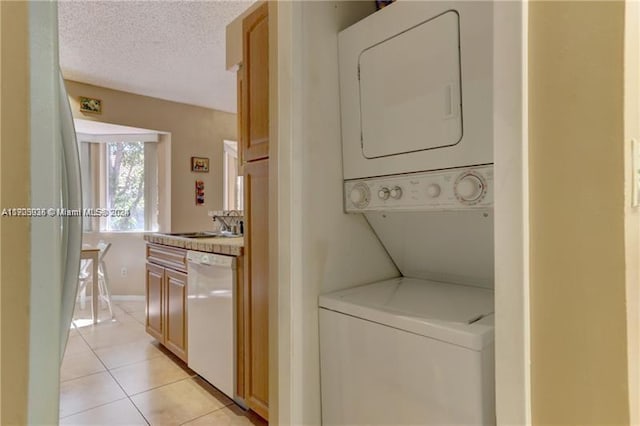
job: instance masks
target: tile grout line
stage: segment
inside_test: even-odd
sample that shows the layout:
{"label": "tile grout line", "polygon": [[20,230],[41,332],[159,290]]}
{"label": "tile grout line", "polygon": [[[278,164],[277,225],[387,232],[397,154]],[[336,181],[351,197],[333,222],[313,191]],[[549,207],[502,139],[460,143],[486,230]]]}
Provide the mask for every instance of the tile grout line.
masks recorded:
{"label": "tile grout line", "polygon": [[193,379],[193,376],[189,376],[179,379],[156,386],[136,393],[129,396],[132,397],[137,396],[150,391],[159,389],[166,386],[175,384],[185,380],[188,380]]}
{"label": "tile grout line", "polygon": [[[106,367],[110,370],[114,370],[126,367],[129,367],[135,364],[142,362],[151,360],[162,357],[165,354],[161,352],[160,354],[141,360],[134,361],[128,362],[125,364],[118,365],[113,367]],[[131,342],[112,346],[111,348],[119,346],[123,346],[143,341],[142,339],[138,340],[135,340]],[[99,349],[101,350],[106,349],[108,348],[102,348],[104,349]],[[100,356],[96,354],[98,357]]]}
{"label": "tile grout line", "polygon": [[62,381],[61,379],[60,384],[69,382],[92,376],[106,372],[108,370],[104,369],[106,370],[98,371],[86,374],[82,376],[76,377]]}
{"label": "tile grout line", "polygon": [[208,415],[224,409],[234,404],[233,402],[231,404],[225,405],[224,405],[211,411],[195,417],[179,424],[181,425],[178,426],[182,426],[188,423],[196,420],[206,416]]}
{"label": "tile grout line", "polygon": [[111,403],[122,401],[128,398],[125,396],[112,401],[100,404],[96,406],[84,409],[77,412],[60,417],[60,420],[65,419],[69,417],[84,413],[91,410],[102,407],[106,405],[113,404]]}

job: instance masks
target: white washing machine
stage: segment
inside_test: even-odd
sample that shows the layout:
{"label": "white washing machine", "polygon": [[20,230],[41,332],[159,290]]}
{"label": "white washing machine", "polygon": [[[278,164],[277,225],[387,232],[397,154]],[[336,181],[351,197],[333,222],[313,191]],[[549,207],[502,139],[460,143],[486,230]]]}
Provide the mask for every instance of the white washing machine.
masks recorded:
{"label": "white washing machine", "polygon": [[320,322],[323,425],[482,425],[495,424],[494,397],[493,292],[486,289],[406,278],[399,278],[320,296]]}

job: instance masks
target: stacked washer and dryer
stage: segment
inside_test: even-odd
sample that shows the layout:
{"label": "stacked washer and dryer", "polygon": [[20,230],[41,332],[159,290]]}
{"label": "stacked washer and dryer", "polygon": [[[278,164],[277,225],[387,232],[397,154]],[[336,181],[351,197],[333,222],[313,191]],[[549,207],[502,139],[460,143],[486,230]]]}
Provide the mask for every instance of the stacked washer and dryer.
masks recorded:
{"label": "stacked washer and dryer", "polygon": [[495,424],[494,351],[493,149],[493,6],[491,2],[422,2],[398,1],[339,33],[339,51],[345,212],[364,215],[399,270],[400,277],[320,296],[321,388],[323,425],[404,424]]}

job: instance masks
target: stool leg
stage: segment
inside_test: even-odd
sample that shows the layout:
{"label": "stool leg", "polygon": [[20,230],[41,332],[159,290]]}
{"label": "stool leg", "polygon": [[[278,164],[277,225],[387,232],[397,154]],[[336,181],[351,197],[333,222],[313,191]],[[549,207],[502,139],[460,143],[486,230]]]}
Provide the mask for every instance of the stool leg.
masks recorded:
{"label": "stool leg", "polygon": [[83,285],[83,286],[80,293],[80,306],[83,311],[85,309],[86,301],[86,285]]}
{"label": "stool leg", "polygon": [[113,312],[112,305],[111,297],[108,282],[108,277],[105,264],[101,262],[100,267],[102,271],[103,281],[103,286],[102,290],[104,294],[104,298],[107,304],[110,313],[111,319],[115,319],[115,316]]}

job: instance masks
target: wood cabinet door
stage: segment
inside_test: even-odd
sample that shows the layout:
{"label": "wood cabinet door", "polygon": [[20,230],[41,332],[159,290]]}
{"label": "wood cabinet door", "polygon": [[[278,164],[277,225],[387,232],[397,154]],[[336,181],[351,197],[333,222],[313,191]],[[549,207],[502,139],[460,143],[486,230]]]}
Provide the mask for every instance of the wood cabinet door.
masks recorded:
{"label": "wood cabinet door", "polygon": [[146,270],[145,285],[146,291],[145,328],[148,334],[149,334],[159,341],[163,342],[164,331],[163,329],[164,323],[163,319],[164,313],[163,305],[164,287],[164,268],[146,262]]}
{"label": "wood cabinet door", "polygon": [[268,306],[268,294],[269,258],[268,253],[269,237],[268,233],[269,191],[269,159],[245,163],[245,218],[246,222],[245,245],[245,290],[244,294],[245,310],[245,399],[249,407],[261,416],[268,420],[268,387],[269,366],[268,360],[269,340],[268,325],[269,321]]}
{"label": "wood cabinet door", "polygon": [[165,334],[164,338],[165,346],[186,363],[187,360],[187,274],[181,272],[165,269]]}
{"label": "wood cabinet door", "polygon": [[269,145],[269,40],[268,17],[268,4],[266,2],[243,20],[243,56],[241,84],[242,95],[240,108],[241,126],[241,143],[243,154],[243,161],[248,162],[268,157]]}

